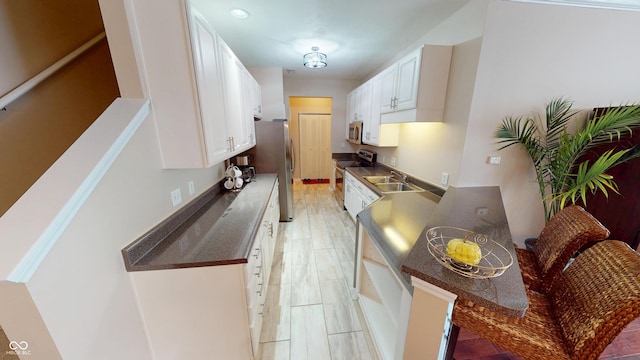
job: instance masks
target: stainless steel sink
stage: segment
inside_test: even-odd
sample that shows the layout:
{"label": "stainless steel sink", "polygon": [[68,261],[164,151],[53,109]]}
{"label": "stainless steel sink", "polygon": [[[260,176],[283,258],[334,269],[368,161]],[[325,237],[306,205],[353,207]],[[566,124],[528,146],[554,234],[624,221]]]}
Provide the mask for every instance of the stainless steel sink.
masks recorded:
{"label": "stainless steel sink", "polygon": [[405,192],[421,192],[425,190],[415,185],[406,183],[394,183],[380,183],[374,184],[380,191],[384,193]]}
{"label": "stainless steel sink", "polygon": [[[392,178],[392,176],[365,176],[364,178],[368,181],[373,184],[390,183]],[[393,178],[393,182],[397,182],[397,180]]]}

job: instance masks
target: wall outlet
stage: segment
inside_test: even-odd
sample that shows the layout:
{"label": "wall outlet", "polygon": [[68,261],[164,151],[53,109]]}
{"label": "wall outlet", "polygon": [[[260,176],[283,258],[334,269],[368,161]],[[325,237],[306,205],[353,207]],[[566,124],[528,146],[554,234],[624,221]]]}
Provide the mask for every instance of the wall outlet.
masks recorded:
{"label": "wall outlet", "polygon": [[395,157],[391,157],[390,164],[391,166],[395,166],[396,164],[396,159]]}
{"label": "wall outlet", "polygon": [[444,171],[441,175],[441,184],[444,185],[448,185],[449,178],[449,174],[445,172]]}
{"label": "wall outlet", "polygon": [[178,189],[174,189],[171,193],[171,197],[172,203],[174,207],[181,203],[182,201],[181,192],[180,188],[176,188]]}
{"label": "wall outlet", "polygon": [[195,192],[195,190],[194,181],[189,181],[188,183],[188,187],[189,195],[193,195]]}
{"label": "wall outlet", "polygon": [[489,156],[488,161],[489,164],[493,164],[495,165],[500,164],[501,160],[501,157],[499,156]]}

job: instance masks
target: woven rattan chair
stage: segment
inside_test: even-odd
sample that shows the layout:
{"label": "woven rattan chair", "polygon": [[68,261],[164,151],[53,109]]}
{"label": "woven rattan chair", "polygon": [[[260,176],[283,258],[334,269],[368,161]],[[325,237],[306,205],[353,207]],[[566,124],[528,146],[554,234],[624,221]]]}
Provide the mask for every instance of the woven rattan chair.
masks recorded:
{"label": "woven rattan chair", "polygon": [[543,293],[548,292],[551,281],[563,270],[570,259],[575,253],[589,243],[606,239],[609,235],[609,230],[602,225],[599,221],[581,207],[576,205],[572,205],[561,210],[546,224],[535,243],[533,251],[516,248],[516,254],[526,288]]}
{"label": "woven rattan chair", "polygon": [[527,289],[530,305],[524,318],[519,319],[503,316],[463,299],[456,300],[452,319],[454,324],[465,328],[507,350],[526,359],[596,359],[621,331],[631,322],[640,316],[640,255],[623,242],[615,240],[605,240],[594,245],[578,256],[573,263],[554,280],[549,291],[546,295]]}

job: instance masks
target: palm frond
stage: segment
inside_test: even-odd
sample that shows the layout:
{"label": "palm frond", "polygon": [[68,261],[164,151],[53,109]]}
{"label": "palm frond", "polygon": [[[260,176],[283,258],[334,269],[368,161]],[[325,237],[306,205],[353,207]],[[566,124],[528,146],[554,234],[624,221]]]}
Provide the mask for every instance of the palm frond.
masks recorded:
{"label": "palm frond", "polygon": [[602,191],[605,196],[608,196],[607,188],[618,193],[617,186],[612,177],[606,173],[609,169],[618,164],[620,161],[630,149],[627,149],[615,152],[613,150],[609,150],[604,153],[590,165],[588,160],[580,163],[576,174],[569,174],[571,180],[567,182],[565,191],[560,193],[555,197],[560,201],[560,208],[561,210],[569,199],[574,204],[579,198],[586,205],[587,200],[586,196],[589,192],[594,193],[598,190]]}
{"label": "palm frond", "polygon": [[569,121],[577,112],[572,110],[571,109],[573,102],[564,98],[558,98],[549,102],[546,107],[546,142],[547,146],[555,146],[559,138],[565,131],[566,125]]}
{"label": "palm frond", "polygon": [[617,142],[636,131],[640,131],[640,104],[619,107],[609,110],[599,117],[587,120],[582,128],[576,129],[575,133],[568,133],[567,125],[579,111],[572,110],[573,102],[564,98],[555,98],[547,104],[545,110],[545,119],[524,117],[505,117],[495,133],[501,150],[514,145],[520,145],[530,157],[536,170],[536,175],[547,221],[568,202],[575,202],[579,200],[586,204],[587,194],[600,191],[607,197],[610,191],[617,192],[617,186],[613,179],[607,172],[610,168],[630,159],[640,156],[640,151],[627,145],[623,145],[624,150],[610,150],[601,155],[592,163],[585,161],[575,165],[589,150],[601,144]]}

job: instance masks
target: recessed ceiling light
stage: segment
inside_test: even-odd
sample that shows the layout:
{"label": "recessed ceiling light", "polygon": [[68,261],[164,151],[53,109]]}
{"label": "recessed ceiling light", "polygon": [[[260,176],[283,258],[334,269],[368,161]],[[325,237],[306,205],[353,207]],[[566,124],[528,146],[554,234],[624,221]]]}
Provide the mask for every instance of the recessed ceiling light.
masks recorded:
{"label": "recessed ceiling light", "polygon": [[249,17],[250,16],[249,12],[243,9],[237,8],[235,8],[230,10],[231,15],[239,19],[245,19]]}

